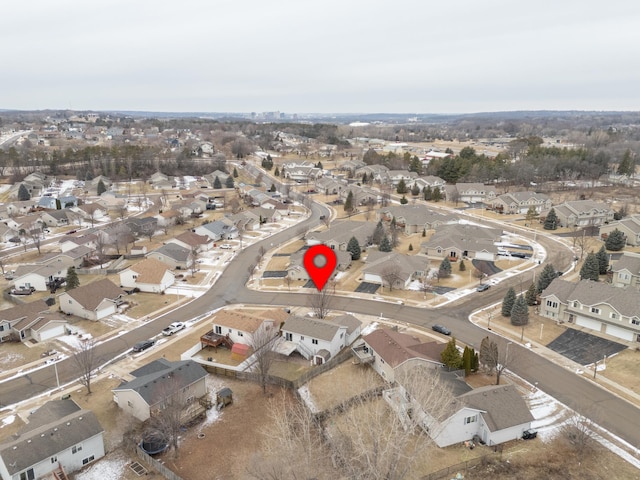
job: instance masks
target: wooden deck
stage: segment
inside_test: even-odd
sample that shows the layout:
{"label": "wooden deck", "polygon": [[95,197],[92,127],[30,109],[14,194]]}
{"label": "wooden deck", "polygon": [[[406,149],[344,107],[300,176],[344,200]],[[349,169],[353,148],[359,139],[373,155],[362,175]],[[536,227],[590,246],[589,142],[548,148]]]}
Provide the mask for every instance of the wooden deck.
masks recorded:
{"label": "wooden deck", "polygon": [[200,341],[203,348],[207,346],[216,348],[222,345],[231,350],[234,344],[234,342],[230,339],[228,335],[222,335],[214,333],[212,330],[201,336]]}

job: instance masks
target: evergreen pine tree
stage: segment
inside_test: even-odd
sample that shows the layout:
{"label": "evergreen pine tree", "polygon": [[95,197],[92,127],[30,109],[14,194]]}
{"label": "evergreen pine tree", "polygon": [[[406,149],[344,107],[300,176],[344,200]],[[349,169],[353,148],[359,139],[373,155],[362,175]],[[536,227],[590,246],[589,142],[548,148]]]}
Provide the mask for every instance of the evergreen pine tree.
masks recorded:
{"label": "evergreen pine tree", "polygon": [[97,188],[97,195],[99,196],[103,193],[107,191],[106,187],[103,181],[101,179],[98,183]]}
{"label": "evergreen pine tree", "polygon": [[592,280],[597,282],[599,279],[599,264],[598,260],[596,256],[592,251],[587,256],[580,271],[580,277],[582,280],[587,279]]}
{"label": "evergreen pine tree", "polygon": [[411,189],[411,195],[414,196],[418,196],[420,193],[420,189],[416,182]]}
{"label": "evergreen pine tree", "polygon": [[596,256],[598,260],[599,266],[599,274],[603,275],[606,274],[609,268],[609,258],[606,251],[605,247],[601,246],[600,250],[597,252]]}
{"label": "evergreen pine tree", "polygon": [[466,266],[463,259],[462,261],[461,259],[459,266],[459,271],[462,272],[466,271]]}
{"label": "evergreen pine tree", "polygon": [[422,237],[426,237],[426,228],[423,228],[422,233]]}
{"label": "evergreen pine tree", "polygon": [[450,277],[452,270],[451,264],[448,257],[445,257],[442,261],[439,267],[439,276],[442,278]]}
{"label": "evergreen pine tree", "polygon": [[276,167],[274,171],[274,176],[278,177],[280,176],[280,172],[277,166]]}
{"label": "evergreen pine tree", "polygon": [[237,167],[234,167],[233,172],[233,176],[234,178],[238,178],[238,172],[236,168]]}
{"label": "evergreen pine tree", "polygon": [[431,200],[436,203],[442,200],[442,194],[439,188],[435,187],[437,188],[434,188],[431,196]]}
{"label": "evergreen pine tree", "polygon": [[509,317],[513,308],[514,304],[516,300],[516,293],[513,287],[510,287],[506,293],[503,299],[501,314],[505,317]]}
{"label": "evergreen pine tree", "polygon": [[388,236],[384,235],[379,245],[379,251],[384,252],[391,252],[392,250],[392,246]]}
{"label": "evergreen pine tree", "polygon": [[624,233],[616,228],[609,234],[605,242],[605,246],[607,250],[612,251],[619,251],[623,249],[625,245],[625,240]]}
{"label": "evergreen pine tree", "polygon": [[465,376],[467,376],[471,373],[472,365],[472,354],[473,356],[472,350],[467,346],[465,346],[463,353],[462,360],[463,358],[463,367],[465,371]]}
{"label": "evergreen pine tree", "polygon": [[397,186],[397,190],[396,190],[398,194],[406,194],[408,190],[405,182],[404,179],[401,179],[398,184]]}
{"label": "evergreen pine tree", "polygon": [[22,183],[19,188],[18,191],[18,200],[21,201],[25,201],[30,200],[31,197],[25,185]]}
{"label": "evergreen pine tree", "polygon": [[412,244],[410,242],[408,249],[408,251],[413,251],[413,249],[414,249]]}
{"label": "evergreen pine tree", "polygon": [[74,267],[69,267],[67,270],[66,280],[65,287],[65,292],[76,288],[80,285],[79,279]]}
{"label": "evergreen pine tree", "polygon": [[479,354],[479,364],[482,364],[488,371],[490,373],[494,370],[497,364],[497,344],[489,339],[487,335],[481,342]]}
{"label": "evergreen pine tree", "polygon": [[477,372],[479,369],[479,353],[474,351],[473,358],[472,370],[473,372]]}
{"label": "evergreen pine tree", "polygon": [[532,281],[526,293],[525,294],[525,299],[528,306],[532,306],[536,304],[537,300],[537,294],[538,294],[536,286]]}
{"label": "evergreen pine tree", "polygon": [[272,184],[269,190],[269,191],[273,193],[277,191],[275,184]]}
{"label": "evergreen pine tree", "polygon": [[408,203],[408,200],[404,194],[400,200],[400,202],[403,206],[404,205]]}
{"label": "evergreen pine tree", "polygon": [[378,223],[377,223],[371,238],[371,243],[375,245],[380,245],[380,244],[382,240],[385,235],[385,231],[381,220],[380,219]]}
{"label": "evergreen pine tree", "polygon": [[228,176],[225,182],[226,189],[227,188],[234,188],[234,180],[232,175]]}
{"label": "evergreen pine tree", "polygon": [[529,320],[529,316],[528,307],[525,299],[523,295],[518,296],[513,305],[511,312],[511,324],[515,326],[520,326],[527,325]]}
{"label": "evergreen pine tree", "polygon": [[215,189],[221,189],[222,187],[221,181],[220,180],[218,176],[216,176],[214,180],[213,187]]}
{"label": "evergreen pine tree", "polygon": [[350,214],[354,209],[354,207],[353,192],[350,190],[345,201],[344,206],[344,211],[348,214]]}
{"label": "evergreen pine tree", "polygon": [[635,162],[629,149],[627,149],[624,154],[618,166],[617,171],[618,175],[623,175],[632,176],[635,172]]}
{"label": "evergreen pine tree", "polygon": [[432,190],[430,185],[427,185],[427,186],[423,188],[423,199],[426,201],[431,201],[432,199]]}
{"label": "evergreen pine tree", "polygon": [[556,230],[557,228],[558,222],[557,215],[554,209],[555,208],[551,208],[546,217],[544,223],[543,228],[546,230]]}
{"label": "evergreen pine tree", "polygon": [[352,260],[356,260],[360,259],[361,255],[361,248],[357,239],[355,236],[352,236],[347,245],[346,249],[351,255]]}
{"label": "evergreen pine tree", "polygon": [[537,289],[540,293],[544,291],[549,285],[558,275],[558,274],[555,268],[552,264],[547,263],[543,269],[538,279]]}
{"label": "evergreen pine tree", "polygon": [[367,176],[366,172],[364,172],[362,178],[362,184],[367,184],[368,179]]}
{"label": "evergreen pine tree", "polygon": [[441,359],[442,363],[452,369],[458,369],[462,368],[463,364],[462,356],[456,346],[456,342],[455,337],[452,337],[441,354]]}

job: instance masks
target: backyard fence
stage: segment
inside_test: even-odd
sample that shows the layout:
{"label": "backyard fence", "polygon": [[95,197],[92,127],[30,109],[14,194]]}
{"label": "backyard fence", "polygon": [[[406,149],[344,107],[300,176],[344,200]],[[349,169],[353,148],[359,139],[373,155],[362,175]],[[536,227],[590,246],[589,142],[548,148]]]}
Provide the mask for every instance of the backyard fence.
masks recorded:
{"label": "backyard fence", "polygon": [[184,480],[179,476],[173,472],[167,467],[160,462],[156,460],[145,452],[138,446],[136,445],[135,449],[137,456],[140,460],[143,463],[147,466],[156,471],[166,479],[169,480]]}
{"label": "backyard fence", "polygon": [[467,473],[474,470],[477,466],[485,465],[501,461],[502,453],[502,449],[498,449],[498,453],[489,454],[450,466],[422,477],[421,480],[439,480],[443,478],[454,478],[459,473]]}

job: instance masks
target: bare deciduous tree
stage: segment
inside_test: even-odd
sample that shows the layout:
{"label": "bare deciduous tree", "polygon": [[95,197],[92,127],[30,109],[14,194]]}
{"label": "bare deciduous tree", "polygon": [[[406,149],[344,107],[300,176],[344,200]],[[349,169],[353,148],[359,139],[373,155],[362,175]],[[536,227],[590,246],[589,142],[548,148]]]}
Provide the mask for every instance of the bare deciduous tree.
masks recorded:
{"label": "bare deciduous tree", "polygon": [[380,274],[383,281],[388,287],[390,292],[393,291],[394,286],[401,282],[400,272],[401,270],[400,266],[394,263],[384,267]]}
{"label": "bare deciduous tree", "polygon": [[595,424],[593,418],[598,416],[588,406],[585,410],[589,411],[589,417],[574,412],[573,416],[564,422],[561,428],[561,436],[575,451],[577,455],[581,458],[592,452],[596,444],[594,428]]}
{"label": "bare deciduous tree", "polygon": [[94,339],[81,340],[79,350],[75,352],[72,358],[74,366],[79,374],[79,382],[87,389],[87,393],[91,395],[91,385],[92,377],[99,365],[99,359],[96,352],[96,345]]}
{"label": "bare deciduous tree", "polygon": [[264,320],[262,324],[251,336],[250,345],[253,351],[253,358],[255,359],[254,370],[259,376],[260,384],[265,394],[266,392],[266,387],[270,368],[275,358],[275,354],[274,350],[280,340],[273,321]]}
{"label": "bare deciduous tree", "polygon": [[332,289],[328,282],[321,291],[309,295],[309,306],[314,314],[317,318],[324,319],[330,312],[334,297],[335,289]]}

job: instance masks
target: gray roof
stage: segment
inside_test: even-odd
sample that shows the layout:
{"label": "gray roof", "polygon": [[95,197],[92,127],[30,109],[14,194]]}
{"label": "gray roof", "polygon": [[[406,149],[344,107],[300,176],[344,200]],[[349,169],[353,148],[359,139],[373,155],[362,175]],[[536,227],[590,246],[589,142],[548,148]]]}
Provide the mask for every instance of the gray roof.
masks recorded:
{"label": "gray roof", "polygon": [[354,316],[349,314],[345,314],[337,317],[332,320],[339,325],[347,326],[347,334],[351,334],[360,327],[361,327],[362,323],[359,319]]}
{"label": "gray roof", "polygon": [[234,232],[238,229],[234,226],[231,226],[219,220],[217,220],[203,225],[202,227],[216,235],[222,236],[231,232]]}
{"label": "gray roof", "polygon": [[164,359],[158,359],[130,373],[137,378],[128,382],[123,382],[116,388],[112,391],[132,390],[136,391],[146,402],[150,406],[154,405],[161,401],[172,393],[185,387],[193,384],[207,376],[207,373],[202,366],[190,360],[182,361],[170,362]]}
{"label": "gray roof", "polygon": [[452,221],[454,217],[450,215],[446,215],[435,211],[425,205],[403,205],[399,206],[394,206],[384,207],[379,210],[379,214],[389,214],[398,220],[403,218],[408,225],[421,225],[432,224],[435,222],[439,222],[443,223]]}
{"label": "gray roof", "polygon": [[533,199],[538,202],[545,202],[550,198],[545,194],[535,192],[523,191],[517,191],[515,192],[510,192],[499,196],[497,199],[501,200],[508,204],[512,202],[519,204]]}
{"label": "gray roof", "polygon": [[366,259],[366,264],[363,273],[370,273],[383,276],[392,269],[394,273],[405,283],[411,276],[417,272],[423,272],[430,265],[430,260],[426,257],[413,255],[413,256],[392,252],[382,252],[374,250],[370,250]]}
{"label": "gray roof", "polygon": [[332,321],[322,320],[305,317],[301,317],[292,315],[288,317],[282,328],[283,331],[290,332],[313,338],[327,341],[331,341],[342,326]]}
{"label": "gray roof", "polygon": [[485,250],[489,252],[497,253],[498,249],[494,242],[498,241],[501,233],[498,229],[486,228],[474,225],[463,224],[441,225],[428,241],[422,243],[422,245],[431,248],[443,247],[444,249],[449,248],[457,248],[463,250],[480,251]]}
{"label": "gray roof", "polygon": [[336,221],[331,224],[329,229],[319,232],[312,232],[307,235],[307,238],[314,239],[326,243],[332,241],[336,243],[347,243],[352,237],[356,237],[361,247],[365,246],[373,233],[376,226],[373,222],[340,221]]}
{"label": "gray roof", "polygon": [[494,432],[533,421],[534,419],[524,400],[513,385],[505,385],[503,386],[490,386],[478,388],[457,397],[458,401],[462,402],[465,406],[479,410],[483,412],[482,416],[491,432]]}
{"label": "gray roof", "polygon": [[602,282],[595,282],[591,280],[582,280],[576,283],[567,282],[556,278],[542,293],[542,299],[552,294],[556,296],[561,302],[567,304],[577,301],[579,304],[589,306],[597,306],[602,304],[606,304],[610,306],[622,315],[629,317],[640,316],[640,294],[634,289],[615,287],[610,284]]}
{"label": "gray roof", "polygon": [[77,301],[84,309],[92,311],[96,309],[104,299],[108,299],[114,301],[121,296],[125,296],[126,292],[117,286],[111,281],[105,278],[67,291],[61,295],[67,294]]}
{"label": "gray roof", "polygon": [[11,475],[18,473],[42,461],[68,449],[103,432],[103,429],[93,412],[81,409],[72,399],[66,400],[56,400],[48,402],[31,416],[28,423],[19,433],[17,439],[13,436],[5,442],[0,445],[0,456]]}
{"label": "gray roof", "polygon": [[635,253],[628,252],[624,252],[620,258],[612,266],[612,272],[618,272],[625,269],[634,275],[640,275],[640,255]]}
{"label": "gray roof", "polygon": [[156,253],[164,255],[176,261],[181,262],[186,262],[191,254],[191,250],[174,243],[168,243],[163,245],[151,253]]}

